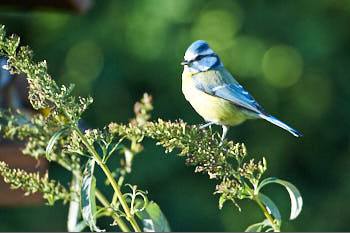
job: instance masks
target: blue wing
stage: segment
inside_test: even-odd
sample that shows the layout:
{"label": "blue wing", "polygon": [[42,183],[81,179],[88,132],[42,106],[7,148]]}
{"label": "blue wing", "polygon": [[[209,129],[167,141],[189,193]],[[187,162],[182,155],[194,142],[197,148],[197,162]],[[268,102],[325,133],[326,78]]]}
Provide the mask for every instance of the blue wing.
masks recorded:
{"label": "blue wing", "polygon": [[267,113],[255,100],[224,68],[220,68],[216,70],[212,70],[205,72],[201,72],[192,76],[193,81],[196,88],[206,93],[226,100],[231,102],[237,106],[243,108],[248,115],[256,117],[260,117],[288,131],[297,137],[302,136],[299,132],[272,116]]}
{"label": "blue wing", "polygon": [[203,72],[192,76],[193,81],[196,88],[208,94],[227,100],[240,107],[250,111],[256,114],[267,114],[265,111],[245,89],[225,70],[223,69],[221,70],[212,70],[207,72]]}

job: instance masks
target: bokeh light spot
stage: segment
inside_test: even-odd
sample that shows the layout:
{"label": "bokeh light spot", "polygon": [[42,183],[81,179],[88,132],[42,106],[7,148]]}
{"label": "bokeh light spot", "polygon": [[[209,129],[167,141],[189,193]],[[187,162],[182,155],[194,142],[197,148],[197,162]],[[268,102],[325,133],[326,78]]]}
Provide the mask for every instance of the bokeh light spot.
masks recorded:
{"label": "bokeh light spot", "polygon": [[26,31],[27,29],[27,33],[31,35],[36,40],[33,40],[33,44],[37,44],[39,48],[52,42],[52,40],[62,35],[62,30],[64,30],[67,24],[71,18],[71,15],[65,13],[49,12],[36,12],[31,16],[28,27],[24,27]]}
{"label": "bokeh light spot", "polygon": [[264,75],[268,82],[273,85],[279,87],[287,87],[291,86],[297,82],[302,74],[303,67],[303,63],[302,58],[298,51],[292,47],[284,45],[277,45],[279,46],[274,46],[269,49],[265,54],[263,58],[262,67]]}
{"label": "bokeh light spot", "polygon": [[223,52],[221,57],[225,66],[233,72],[233,73],[243,77],[257,77],[261,75],[262,71],[261,67],[262,61],[266,48],[262,41],[261,41],[256,38],[248,36],[242,36],[235,38],[232,47],[228,49]]}
{"label": "bokeh light spot", "polygon": [[151,16],[155,16],[157,18],[161,18],[164,20],[177,21],[182,22],[189,18],[190,16],[187,11],[191,4],[194,4],[190,1],[184,0],[169,0],[165,1],[153,0],[142,0],[138,5],[138,10],[146,14]]}
{"label": "bokeh light spot", "polygon": [[217,51],[219,51],[228,48],[232,45],[234,35],[235,35],[242,25],[242,14],[240,9],[238,5],[236,5],[236,10],[230,12],[226,10],[206,10],[201,13],[192,30],[192,37],[194,41],[200,39],[205,40]]}
{"label": "bokeh light spot", "polygon": [[68,14],[52,12],[40,12],[38,13],[34,13],[33,16],[33,23],[35,23],[35,26],[41,28],[41,29],[52,30],[57,30],[63,27],[67,23],[71,16]]}
{"label": "bokeh light spot", "polygon": [[66,69],[63,75],[62,80],[66,83],[76,83],[76,88],[79,93],[87,93],[91,92],[91,88],[93,83],[96,79],[102,70],[104,62],[104,59],[102,51],[94,42],[90,41],[85,41],[77,44],[71,48],[68,52],[66,57],[65,64]]}
{"label": "bokeh light spot", "polygon": [[166,34],[163,32],[167,30],[167,25],[164,21],[160,20],[156,20],[140,15],[135,15],[130,17],[130,21],[127,27],[126,36],[126,40],[132,53],[142,59],[147,60],[151,60],[156,59],[160,57],[166,43]]}

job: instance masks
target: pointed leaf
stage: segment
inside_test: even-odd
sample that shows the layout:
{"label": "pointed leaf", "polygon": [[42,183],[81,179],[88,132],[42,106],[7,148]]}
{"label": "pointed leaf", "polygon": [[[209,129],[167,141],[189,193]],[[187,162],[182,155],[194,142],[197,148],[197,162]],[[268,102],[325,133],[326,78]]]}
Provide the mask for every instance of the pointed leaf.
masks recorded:
{"label": "pointed leaf", "polygon": [[259,190],[264,186],[270,183],[277,183],[284,186],[287,190],[289,194],[291,202],[291,210],[290,219],[292,220],[296,218],[300,213],[302,209],[303,201],[301,195],[299,191],[294,185],[287,181],[282,180],[277,178],[272,177],[264,180],[259,184],[258,189]]}
{"label": "pointed leaf", "polygon": [[269,220],[265,219],[265,220],[259,223],[253,224],[247,228],[246,228],[245,232],[261,232],[263,229],[264,228],[268,226],[271,226],[271,222],[270,224]]}
{"label": "pointed leaf", "polygon": [[169,232],[171,231],[168,223],[164,215],[157,204],[153,202],[150,202],[144,210],[136,213],[138,217],[142,220],[144,227],[143,231],[148,232]]}
{"label": "pointed leaf", "polygon": [[250,225],[248,228],[246,228],[245,232],[261,232],[262,230],[263,224],[261,223],[258,223]]}
{"label": "pointed leaf", "polygon": [[91,160],[89,160],[86,168],[84,172],[84,175],[82,183],[81,192],[81,206],[82,216],[85,221],[92,231],[96,231],[98,232],[105,231],[100,229],[99,229],[96,224],[96,206],[95,191],[96,181],[94,176],[93,175],[95,162],[92,158]]}
{"label": "pointed leaf", "polygon": [[275,218],[279,221],[281,221],[281,216],[279,210],[275,204],[270,198],[265,195],[261,193],[260,193],[255,197],[260,201],[266,206],[270,213],[272,213]]}
{"label": "pointed leaf", "polygon": [[62,133],[66,131],[69,127],[65,127],[55,133],[51,138],[46,149],[46,156],[47,160],[51,161],[50,156],[51,151],[52,153],[53,147],[55,143],[61,135]]}
{"label": "pointed leaf", "polygon": [[227,200],[225,195],[221,195],[219,199],[219,209],[222,209],[223,205]]}

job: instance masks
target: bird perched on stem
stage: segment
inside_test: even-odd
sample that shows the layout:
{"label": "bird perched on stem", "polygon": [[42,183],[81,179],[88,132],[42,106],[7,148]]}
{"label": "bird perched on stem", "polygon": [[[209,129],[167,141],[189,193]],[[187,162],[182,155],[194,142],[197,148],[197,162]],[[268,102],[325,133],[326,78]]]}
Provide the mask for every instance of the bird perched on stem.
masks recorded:
{"label": "bird perched on stem", "polygon": [[224,67],[219,57],[209,46],[204,40],[198,40],[191,44],[187,50],[184,57],[185,60],[181,63],[184,67],[182,78],[182,90],[185,97],[200,116],[201,115],[208,123],[200,127],[202,129],[213,124],[221,125],[223,129],[220,145],[225,138],[229,127],[237,125],[248,119],[255,119],[262,118],[286,130],[297,137],[302,136],[299,132],[267,113],[255,100],[233,77]]}

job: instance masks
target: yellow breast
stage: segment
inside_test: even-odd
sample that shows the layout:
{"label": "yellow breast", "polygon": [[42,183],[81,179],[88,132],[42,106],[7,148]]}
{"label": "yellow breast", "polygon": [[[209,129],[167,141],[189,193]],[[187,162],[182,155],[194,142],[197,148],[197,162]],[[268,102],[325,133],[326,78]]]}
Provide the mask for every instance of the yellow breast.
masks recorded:
{"label": "yellow breast", "polygon": [[[240,111],[235,105],[228,101],[221,98],[210,95],[203,92],[196,88],[193,81],[192,77],[193,73],[183,73],[182,78],[182,91],[187,101],[189,101],[192,106],[196,111],[200,115],[207,121],[212,121],[222,125],[233,126],[241,123],[249,117]],[[212,75],[209,73],[213,71],[207,71],[208,75]]]}

